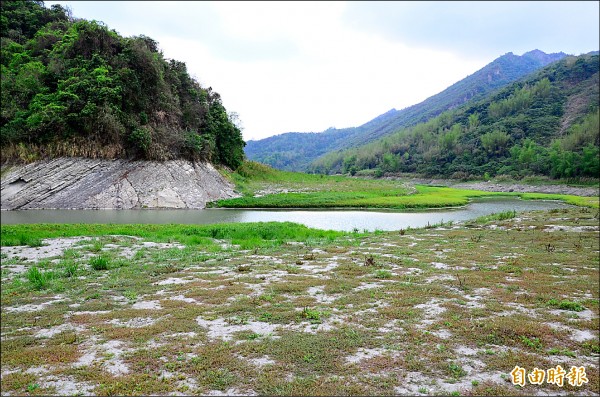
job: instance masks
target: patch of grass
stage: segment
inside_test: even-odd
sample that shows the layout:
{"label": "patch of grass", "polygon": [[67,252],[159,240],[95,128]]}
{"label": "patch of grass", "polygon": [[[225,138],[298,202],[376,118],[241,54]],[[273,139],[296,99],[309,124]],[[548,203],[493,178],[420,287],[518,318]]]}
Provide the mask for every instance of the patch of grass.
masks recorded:
{"label": "patch of grass", "polygon": [[501,221],[511,219],[516,217],[517,213],[515,210],[507,210],[509,211],[504,211],[499,213],[495,213],[477,218],[473,221],[476,223],[481,223],[479,224],[487,223],[493,221]]}
{"label": "patch of grass", "polygon": [[51,280],[54,278],[55,274],[50,271],[40,271],[37,266],[32,266],[26,273],[26,277],[29,281],[35,290],[40,290],[48,288]]}
{"label": "patch of grass", "polygon": [[468,373],[458,364],[454,363],[450,363],[447,368],[451,376],[456,379],[460,378],[466,375]]}
{"label": "patch of grass", "polygon": [[581,303],[567,300],[563,300],[559,301],[559,300],[553,298],[548,301],[547,304],[549,306],[558,308],[558,309],[571,311],[580,312],[585,310],[585,307],[582,306]]}
{"label": "patch of grass", "polygon": [[239,245],[241,249],[251,249],[263,247],[278,247],[288,242],[302,242],[312,245],[321,245],[350,237],[359,238],[365,234],[351,235],[350,233],[312,229],[302,225],[289,222],[259,222],[257,223],[240,223],[209,225],[162,225],[140,224],[124,225],[108,224],[37,224],[3,225],[0,231],[0,242],[3,246],[18,245],[13,243],[14,237],[25,233],[37,238],[71,237],[85,235],[91,236],[114,235],[123,235],[136,236],[159,242],[170,242],[177,241],[185,245],[208,249],[216,247],[221,250],[220,245],[215,243],[213,239],[225,240],[229,241],[234,245]]}
{"label": "patch of grass", "polygon": [[95,256],[90,259],[89,263],[92,269],[99,271],[102,270],[108,270],[109,265],[109,261],[107,257],[103,256]]}
{"label": "patch of grass", "polygon": [[302,318],[307,319],[313,324],[317,324],[321,323],[321,317],[324,313],[315,309],[311,309],[307,307],[306,307],[302,310],[301,314]]}
{"label": "patch of grass", "polygon": [[70,261],[66,261],[63,263],[64,271],[64,277],[70,278],[75,276],[78,270],[78,264],[74,262]]}
{"label": "patch of grass", "polygon": [[375,278],[384,279],[388,279],[392,278],[393,274],[389,271],[384,269],[378,269],[377,271],[376,269],[374,276]]}
{"label": "patch of grass", "polygon": [[[433,186],[415,185],[416,192],[411,192],[403,185],[396,181],[333,176],[313,175],[275,170],[264,165],[247,161],[236,173],[228,174],[244,197],[217,201],[209,204],[216,207],[239,208],[392,208],[400,209],[413,208],[431,208],[452,207],[466,205],[470,199],[480,197],[515,196],[527,199],[561,200],[570,204],[598,208],[598,196],[594,198],[555,194],[490,192]],[[512,211],[497,216],[506,220]],[[255,197],[257,191],[266,191],[270,193]]]}
{"label": "patch of grass", "polygon": [[535,350],[539,350],[543,347],[542,343],[539,338],[533,337],[534,338],[529,338],[526,336],[521,336],[520,339],[523,344],[524,345],[529,348]]}
{"label": "patch of grass", "polygon": [[565,348],[552,348],[547,351],[547,353],[550,355],[562,355],[570,357],[576,357],[576,353]]}

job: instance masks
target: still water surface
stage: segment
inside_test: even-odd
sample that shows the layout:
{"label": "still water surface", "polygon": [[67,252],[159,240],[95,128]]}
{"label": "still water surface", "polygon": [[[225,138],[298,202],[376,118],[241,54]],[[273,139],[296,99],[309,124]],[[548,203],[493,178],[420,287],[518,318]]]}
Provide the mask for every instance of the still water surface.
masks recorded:
{"label": "still water surface", "polygon": [[481,216],[510,210],[525,211],[570,207],[558,201],[528,201],[515,198],[494,198],[492,199],[479,199],[462,208],[437,210],[417,211],[373,210],[250,210],[226,209],[184,210],[47,210],[1,211],[1,224],[46,223],[109,223],[122,224],[141,223],[166,224],[170,223],[187,224],[202,224],[248,222],[288,221],[302,224],[314,228],[350,231],[355,228],[359,230],[397,230],[409,227],[421,227],[441,222],[470,220]]}

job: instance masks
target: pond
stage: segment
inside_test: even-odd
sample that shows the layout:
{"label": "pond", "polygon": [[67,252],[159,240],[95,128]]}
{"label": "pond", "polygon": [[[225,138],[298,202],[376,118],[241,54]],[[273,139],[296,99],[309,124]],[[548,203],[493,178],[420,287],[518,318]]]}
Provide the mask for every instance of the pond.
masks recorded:
{"label": "pond", "polygon": [[446,209],[415,211],[381,210],[308,210],[304,209],[268,210],[250,209],[246,210],[230,209],[181,210],[47,210],[1,211],[1,224],[52,223],[107,223],[124,224],[139,223],[166,224],[170,223],[191,224],[203,224],[249,222],[288,221],[303,224],[312,228],[351,231],[356,228],[360,231],[369,230],[395,230],[420,227],[450,221],[464,221],[495,213],[514,210],[518,212],[534,210],[543,210],[569,207],[569,205],[557,201],[523,200],[516,198],[489,198],[475,200],[466,206],[454,209]]}

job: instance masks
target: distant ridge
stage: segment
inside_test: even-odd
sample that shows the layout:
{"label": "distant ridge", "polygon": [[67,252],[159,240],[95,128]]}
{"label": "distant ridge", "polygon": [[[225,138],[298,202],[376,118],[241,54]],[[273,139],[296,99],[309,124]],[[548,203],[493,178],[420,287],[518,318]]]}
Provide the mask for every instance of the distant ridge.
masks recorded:
{"label": "distant ridge", "polygon": [[498,58],[489,64],[437,94],[420,103],[401,110],[391,109],[361,126],[341,129],[331,128],[319,133],[290,132],[256,141],[252,140],[248,141],[244,151],[249,159],[267,164],[279,169],[297,171],[306,171],[311,162],[327,153],[365,144],[404,128],[429,120],[447,110],[455,108],[469,101],[480,99],[487,94],[521,78],[549,64],[564,58],[568,55],[562,52],[549,54],[536,49],[519,56],[510,52]]}

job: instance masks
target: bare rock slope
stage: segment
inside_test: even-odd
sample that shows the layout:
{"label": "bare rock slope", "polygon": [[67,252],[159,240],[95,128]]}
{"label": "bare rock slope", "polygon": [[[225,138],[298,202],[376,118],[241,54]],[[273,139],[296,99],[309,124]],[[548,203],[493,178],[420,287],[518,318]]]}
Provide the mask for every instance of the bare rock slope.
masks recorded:
{"label": "bare rock slope", "polygon": [[178,208],[201,209],[210,201],[238,196],[233,189],[233,185],[228,181],[209,163],[176,160],[163,162],[69,158],[61,158],[14,167],[3,173],[1,180],[1,210],[34,209],[126,209],[149,208]]}

